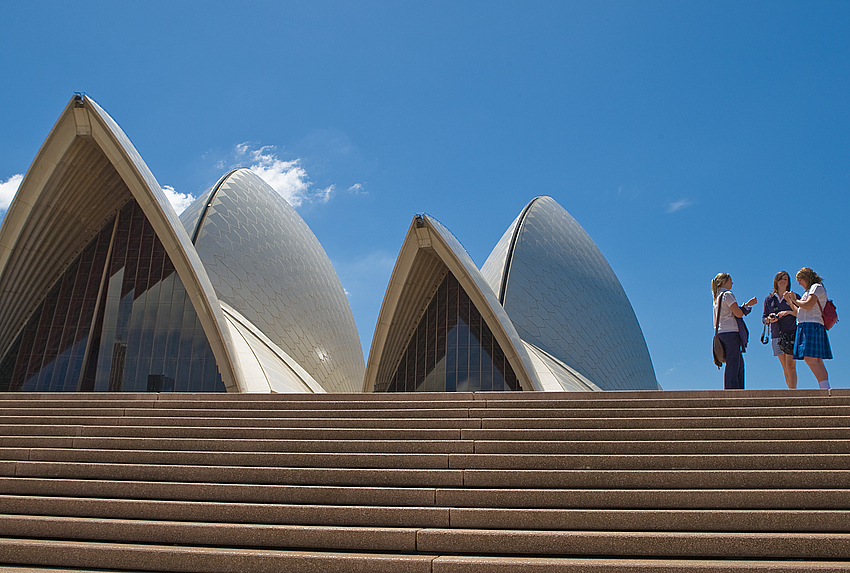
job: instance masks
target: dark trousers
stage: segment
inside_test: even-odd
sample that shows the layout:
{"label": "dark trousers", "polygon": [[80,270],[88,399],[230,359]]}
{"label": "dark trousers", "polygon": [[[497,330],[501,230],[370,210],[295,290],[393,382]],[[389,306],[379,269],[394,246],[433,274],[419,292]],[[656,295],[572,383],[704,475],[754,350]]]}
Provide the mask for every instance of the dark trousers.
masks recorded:
{"label": "dark trousers", "polygon": [[738,332],[726,332],[717,334],[725,349],[726,355],[726,362],[724,374],[724,389],[744,389],[744,362],[742,354],[741,339]]}

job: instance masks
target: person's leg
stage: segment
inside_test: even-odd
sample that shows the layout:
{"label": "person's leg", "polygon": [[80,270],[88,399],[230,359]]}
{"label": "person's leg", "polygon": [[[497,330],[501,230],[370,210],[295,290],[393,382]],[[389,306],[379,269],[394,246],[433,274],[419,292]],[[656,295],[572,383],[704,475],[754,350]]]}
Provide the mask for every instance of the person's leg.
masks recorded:
{"label": "person's leg", "polygon": [[796,362],[792,355],[781,353],[778,357],[783,369],[783,371],[786,383],[789,389],[796,389],[797,383]]}
{"label": "person's leg", "polygon": [[817,381],[820,388],[826,389],[830,388],[828,381],[828,374],[821,358],[804,357],[805,362],[810,368]]}
{"label": "person's leg", "polygon": [[720,333],[718,336],[726,351],[726,364],[724,374],[724,389],[744,389],[744,368],[743,359],[741,351],[741,342],[740,335],[736,332]]}

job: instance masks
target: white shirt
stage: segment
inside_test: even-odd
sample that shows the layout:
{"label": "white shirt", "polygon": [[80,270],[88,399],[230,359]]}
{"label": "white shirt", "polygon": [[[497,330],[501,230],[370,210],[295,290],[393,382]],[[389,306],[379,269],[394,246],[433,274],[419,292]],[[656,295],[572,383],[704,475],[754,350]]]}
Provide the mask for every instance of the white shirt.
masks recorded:
{"label": "white shirt", "polygon": [[717,321],[717,301],[720,297],[721,303],[718,333],[731,332],[738,332],[738,325],[735,317],[732,313],[731,306],[737,302],[734,295],[729,289],[720,288],[713,306],[714,310],[713,315],[714,320]]}
{"label": "white shirt", "polygon": [[809,288],[804,294],[803,299],[807,296],[816,297],[820,303],[820,307],[817,302],[809,309],[799,308],[797,314],[797,323],[809,322],[816,323],[823,325],[822,310],[822,306],[826,304],[827,300],[827,294],[825,289],[821,283],[816,283]]}

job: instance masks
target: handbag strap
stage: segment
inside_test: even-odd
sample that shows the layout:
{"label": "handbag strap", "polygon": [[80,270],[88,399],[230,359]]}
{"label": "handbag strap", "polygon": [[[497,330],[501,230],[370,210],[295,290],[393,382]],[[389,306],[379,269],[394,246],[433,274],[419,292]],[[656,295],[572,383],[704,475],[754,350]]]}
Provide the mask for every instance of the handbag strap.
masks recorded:
{"label": "handbag strap", "polygon": [[715,335],[716,336],[718,332],[719,328],[719,318],[721,311],[720,305],[722,301],[722,298],[725,293],[725,291],[721,292],[717,299],[717,312],[716,316]]}

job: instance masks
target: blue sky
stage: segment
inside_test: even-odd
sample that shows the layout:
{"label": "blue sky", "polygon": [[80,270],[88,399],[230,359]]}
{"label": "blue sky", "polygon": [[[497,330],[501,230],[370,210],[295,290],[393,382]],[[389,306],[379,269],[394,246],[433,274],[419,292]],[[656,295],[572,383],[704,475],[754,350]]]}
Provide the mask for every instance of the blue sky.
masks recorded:
{"label": "blue sky", "polygon": [[[835,358],[827,363],[833,387],[850,387],[850,274],[847,219],[850,176],[850,4],[843,2],[605,1],[463,2],[15,2],[0,0],[4,23],[0,41],[0,62],[6,103],[0,111],[0,213],[73,92],[88,93],[121,125],[161,184],[177,195],[197,196],[232,166],[254,166],[290,198],[328,252],[347,291],[366,353],[394,260],[414,213],[427,212],[451,229],[479,265],[526,203],[537,195],[551,195],[585,227],[618,275],[640,321],[660,384],[667,390],[722,388],[722,378],[708,354],[712,332],[710,280],[719,271],[731,272],[739,300],[768,294],[775,272],[809,266],[820,273],[844,320],[829,333]],[[748,388],[784,388],[780,363],[757,340],[761,322],[754,316],[747,321],[753,336],[746,358]],[[800,362],[800,388],[817,387],[811,372]]]}

